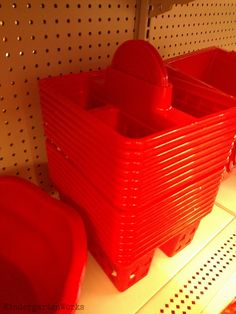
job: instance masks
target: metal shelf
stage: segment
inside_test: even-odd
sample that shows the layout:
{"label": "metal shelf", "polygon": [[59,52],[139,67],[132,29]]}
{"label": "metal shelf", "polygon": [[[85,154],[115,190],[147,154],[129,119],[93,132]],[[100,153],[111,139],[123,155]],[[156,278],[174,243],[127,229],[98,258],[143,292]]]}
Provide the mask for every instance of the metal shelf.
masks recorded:
{"label": "metal shelf", "polygon": [[222,182],[217,196],[216,201],[217,206],[226,210],[234,215],[236,215],[236,202],[235,198],[236,184],[236,170],[235,168],[231,174]]}
{"label": "metal shelf", "polygon": [[170,314],[195,313],[207,312],[207,306],[211,303],[211,306],[214,310],[210,313],[219,313],[232,299],[232,294],[225,294],[224,298],[220,298],[217,303],[211,301],[225,286],[230,287],[235,297],[236,295],[236,287],[232,280],[235,278],[236,270],[236,218],[229,224],[181,270],[163,289],[159,290],[157,294],[136,313],[139,314],[147,314],[166,313]]}

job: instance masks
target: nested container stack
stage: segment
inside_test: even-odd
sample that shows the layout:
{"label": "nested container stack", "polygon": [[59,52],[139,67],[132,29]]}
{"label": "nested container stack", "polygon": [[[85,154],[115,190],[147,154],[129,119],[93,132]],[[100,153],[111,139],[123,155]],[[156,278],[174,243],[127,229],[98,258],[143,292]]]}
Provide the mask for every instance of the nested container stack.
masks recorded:
{"label": "nested container stack", "polygon": [[[160,247],[167,255],[172,256],[190,243],[201,219],[209,213],[212,209],[236,130],[236,109],[231,106],[213,113],[197,117],[188,113],[194,104],[188,102],[188,110],[180,110],[172,99],[172,86],[169,82],[165,66],[156,50],[145,41],[128,41],[118,48],[113,58],[112,64],[105,71],[74,74],[41,80],[40,85],[41,102],[45,128],[49,167],[51,176],[63,199],[78,209],[86,224],[90,250],[114,284],[122,292],[147,274],[155,248]],[[196,96],[203,105],[208,107],[208,100],[204,93]],[[178,92],[180,104],[185,98],[185,93]]]}
{"label": "nested container stack", "polygon": [[[211,47],[209,48],[203,49],[167,60],[166,65],[168,72],[169,78],[175,89],[175,100],[180,110],[184,110],[195,116],[199,117],[203,115],[211,114],[231,107],[236,105],[236,74],[236,51],[228,51],[215,47]],[[235,142],[229,157],[226,169],[229,173],[236,164],[236,142]],[[200,93],[203,93],[208,100],[207,106],[199,101],[198,97],[194,97]],[[193,101],[195,106],[188,108],[188,103]],[[185,94],[185,100],[181,101],[183,91]]]}

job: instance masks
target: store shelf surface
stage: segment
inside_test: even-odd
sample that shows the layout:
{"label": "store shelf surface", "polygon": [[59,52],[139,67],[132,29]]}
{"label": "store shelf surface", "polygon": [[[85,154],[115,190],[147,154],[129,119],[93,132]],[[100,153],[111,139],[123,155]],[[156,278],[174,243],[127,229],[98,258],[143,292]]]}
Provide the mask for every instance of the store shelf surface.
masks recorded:
{"label": "store shelf surface", "polygon": [[[231,281],[235,278],[236,270],[236,218],[230,223],[202,250],[162,289],[143,306],[137,313],[140,314],[152,314],[161,313],[170,314],[191,313],[195,314],[204,313],[218,314],[223,310],[228,301],[230,302],[229,298],[236,295],[236,285]],[[232,290],[230,296],[226,291],[229,286]],[[212,312],[209,311],[211,305]],[[217,300],[217,295],[220,296]]]}
{"label": "store shelf surface", "polygon": [[234,168],[234,169],[227,178],[225,178],[221,184],[217,197],[216,201],[216,205],[228,211],[234,215],[236,216],[236,196],[235,198],[236,192],[236,168]]}

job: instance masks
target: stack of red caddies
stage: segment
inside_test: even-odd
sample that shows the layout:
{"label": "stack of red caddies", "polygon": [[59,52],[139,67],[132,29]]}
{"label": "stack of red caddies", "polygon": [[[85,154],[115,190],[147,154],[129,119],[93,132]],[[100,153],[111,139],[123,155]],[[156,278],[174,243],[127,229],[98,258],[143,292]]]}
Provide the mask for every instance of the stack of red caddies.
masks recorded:
{"label": "stack of red caddies", "polygon": [[[78,209],[85,222],[91,252],[118,289],[122,292],[147,274],[155,248],[160,247],[167,255],[172,256],[190,243],[201,219],[209,213],[212,209],[236,130],[236,109],[231,106],[218,111],[218,107],[213,113],[199,116],[190,114],[193,102],[186,103],[185,93],[178,90],[178,103],[173,102],[172,95],[173,87],[169,82],[166,69],[158,53],[153,46],[144,41],[128,41],[118,48],[113,58],[111,66],[104,71],[75,74],[40,80],[40,93],[45,129],[50,174],[63,199]],[[202,105],[208,107],[208,98],[199,93],[198,98]]]}

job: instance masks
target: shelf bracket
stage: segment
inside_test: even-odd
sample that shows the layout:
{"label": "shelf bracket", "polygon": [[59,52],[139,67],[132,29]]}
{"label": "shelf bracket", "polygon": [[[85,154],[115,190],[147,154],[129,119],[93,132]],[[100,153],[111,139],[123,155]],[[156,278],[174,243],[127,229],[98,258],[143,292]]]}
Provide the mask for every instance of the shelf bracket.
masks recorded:
{"label": "shelf bracket", "polygon": [[193,1],[195,0],[150,0],[151,9],[149,11],[149,17],[153,17],[163,13],[171,10],[174,4],[179,4],[183,5]]}
{"label": "shelf bracket", "polygon": [[137,0],[136,11],[135,33],[134,37],[136,38],[134,39],[140,39],[149,40],[149,35],[151,20],[152,18],[170,10],[171,10],[174,4],[178,4],[183,5],[193,1],[195,0]]}

